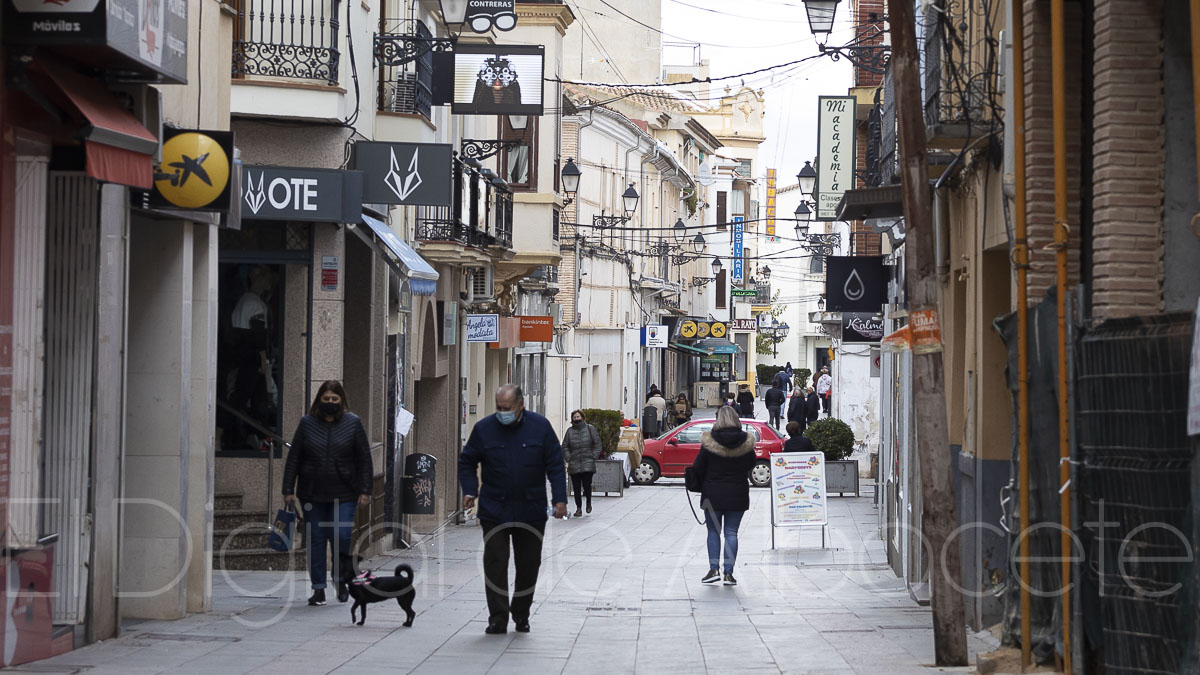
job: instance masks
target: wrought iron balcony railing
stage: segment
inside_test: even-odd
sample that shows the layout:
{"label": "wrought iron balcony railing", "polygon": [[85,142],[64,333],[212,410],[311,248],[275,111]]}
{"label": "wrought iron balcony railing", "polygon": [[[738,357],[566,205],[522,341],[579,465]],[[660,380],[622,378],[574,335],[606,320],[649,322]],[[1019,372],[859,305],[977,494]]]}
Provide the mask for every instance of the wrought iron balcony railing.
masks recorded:
{"label": "wrought iron balcony railing", "polygon": [[233,40],[232,76],[236,78],[255,75],[322,81],[330,85],[338,85],[340,56],[338,42],[340,0],[231,0],[236,13]]}
{"label": "wrought iron balcony railing", "polygon": [[[377,96],[379,111],[422,115],[428,119],[432,116],[433,53],[437,48],[430,32],[422,21],[406,22],[401,23],[402,31],[375,35],[374,53],[379,72]],[[429,44],[429,48],[412,51],[413,44],[419,46]]]}
{"label": "wrought iron balcony railing", "polygon": [[491,247],[511,248],[513,243],[513,193],[502,184],[497,184],[495,174],[468,165],[456,157],[453,164],[454,199],[450,207],[418,207],[416,238],[421,241],[436,241],[455,242],[475,248],[484,249]]}

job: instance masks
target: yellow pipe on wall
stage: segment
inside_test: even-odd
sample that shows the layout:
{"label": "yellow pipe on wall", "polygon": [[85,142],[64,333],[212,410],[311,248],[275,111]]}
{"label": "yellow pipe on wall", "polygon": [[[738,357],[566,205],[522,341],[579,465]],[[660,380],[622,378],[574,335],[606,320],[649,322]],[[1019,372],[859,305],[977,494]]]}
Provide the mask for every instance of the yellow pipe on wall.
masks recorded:
{"label": "yellow pipe on wall", "polygon": [[1070,618],[1072,540],[1070,527],[1071,517],[1070,490],[1068,484],[1070,473],[1066,355],[1066,311],[1067,259],[1069,235],[1067,220],[1066,91],[1064,0],[1051,0],[1052,77],[1055,201],[1054,246],[1056,254],[1056,279],[1058,358],[1058,397],[1059,419],[1060,483],[1063,487],[1060,492],[1061,559],[1063,653],[1064,673],[1072,673]]}
{"label": "yellow pipe on wall", "polygon": [[1018,469],[1020,526],[1019,545],[1021,660],[1024,669],[1031,664],[1031,596],[1028,584],[1030,577],[1030,542],[1026,535],[1030,526],[1029,408],[1028,305],[1028,283],[1029,251],[1027,239],[1026,197],[1025,100],[1024,69],[1023,0],[1014,0],[1012,4],[1012,72],[1013,102],[1012,119],[1014,134],[1014,216],[1015,242],[1013,250],[1013,262],[1017,277],[1018,361]]}

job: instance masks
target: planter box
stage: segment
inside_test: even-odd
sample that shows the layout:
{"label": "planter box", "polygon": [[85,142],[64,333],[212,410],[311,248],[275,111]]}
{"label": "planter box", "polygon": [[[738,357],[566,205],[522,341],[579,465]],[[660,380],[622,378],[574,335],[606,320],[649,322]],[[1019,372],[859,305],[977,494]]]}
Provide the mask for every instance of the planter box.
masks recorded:
{"label": "planter box", "polygon": [[597,460],[596,465],[596,472],[593,478],[592,490],[593,494],[615,492],[618,496],[622,496],[626,478],[623,474],[623,463],[618,460]]}
{"label": "planter box", "polygon": [[860,495],[858,468],[858,462],[854,460],[825,461],[826,485],[826,494],[838,493],[843,496],[847,493],[853,493],[856,497]]}

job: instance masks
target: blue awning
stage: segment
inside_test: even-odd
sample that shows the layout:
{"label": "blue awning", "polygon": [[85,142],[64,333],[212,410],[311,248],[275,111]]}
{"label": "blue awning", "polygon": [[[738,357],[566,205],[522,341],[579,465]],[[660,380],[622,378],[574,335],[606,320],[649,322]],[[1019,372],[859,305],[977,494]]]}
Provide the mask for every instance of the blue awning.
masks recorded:
{"label": "blue awning", "polygon": [[410,290],[415,295],[434,295],[439,276],[437,271],[410,246],[396,235],[386,223],[366,214],[362,214],[362,223],[367,226],[387,249],[399,262],[403,269],[403,276],[408,277]]}

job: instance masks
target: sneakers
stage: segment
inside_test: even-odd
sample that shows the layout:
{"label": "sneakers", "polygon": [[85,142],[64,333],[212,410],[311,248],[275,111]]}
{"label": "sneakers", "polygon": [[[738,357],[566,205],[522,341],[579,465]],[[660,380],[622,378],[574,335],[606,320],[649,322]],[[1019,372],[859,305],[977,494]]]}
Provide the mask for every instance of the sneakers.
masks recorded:
{"label": "sneakers", "polygon": [[708,572],[701,580],[702,583],[709,584],[714,583],[721,580],[721,576],[716,569],[710,569]]}
{"label": "sneakers", "polygon": [[325,589],[316,589],[308,600],[308,606],[321,606],[326,604]]}
{"label": "sneakers", "polygon": [[724,574],[724,586],[733,586],[737,585],[737,581],[730,572],[729,573]]}

